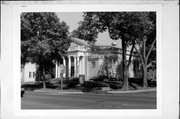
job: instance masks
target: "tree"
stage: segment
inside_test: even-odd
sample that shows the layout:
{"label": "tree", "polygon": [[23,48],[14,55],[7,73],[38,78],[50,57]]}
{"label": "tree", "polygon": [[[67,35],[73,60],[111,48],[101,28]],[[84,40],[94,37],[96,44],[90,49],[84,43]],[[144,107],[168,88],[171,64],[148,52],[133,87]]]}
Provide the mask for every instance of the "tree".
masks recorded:
{"label": "tree", "polygon": [[113,56],[106,56],[105,55],[104,60],[101,66],[100,65],[100,70],[98,71],[98,75],[104,75],[108,77],[113,77],[112,71],[113,65],[113,61],[116,60],[117,62],[117,57]]}
{"label": "tree", "polygon": [[156,62],[156,13],[154,12],[150,12],[148,16],[151,21],[153,25],[153,27],[150,33],[145,35],[143,38],[138,40],[138,42],[139,46],[138,44],[139,50],[135,45],[135,49],[139,56],[141,60],[143,68],[143,86],[144,88],[148,87],[147,78],[147,71],[148,67],[152,65],[153,62]]}
{"label": "tree", "polygon": [[[149,17],[150,12],[87,12],[83,14],[84,18],[84,19],[80,24],[77,30],[73,32],[73,35],[91,42],[95,42],[98,34],[100,32],[108,31],[111,39],[116,40],[121,39],[122,41],[122,56],[123,62],[122,60],[123,68],[123,85],[122,89],[125,90],[129,90],[128,81],[128,71],[131,61],[134,50],[135,44],[137,43],[138,39],[142,39],[142,38],[150,33],[153,28],[154,27],[152,22],[149,18],[148,15]],[[126,55],[127,47],[128,47],[131,46],[130,55],[128,60],[126,59]]]}
{"label": "tree", "polygon": [[46,87],[45,84],[45,69],[49,67],[48,64],[52,64],[53,61],[57,61],[59,62],[61,58],[68,48],[69,46],[68,33],[68,29],[69,29],[65,22],[60,22],[59,19],[55,13],[49,12],[29,12],[27,13],[22,13],[21,16],[21,64],[24,65],[28,62],[36,63],[39,66],[43,76],[44,85],[44,89]]}

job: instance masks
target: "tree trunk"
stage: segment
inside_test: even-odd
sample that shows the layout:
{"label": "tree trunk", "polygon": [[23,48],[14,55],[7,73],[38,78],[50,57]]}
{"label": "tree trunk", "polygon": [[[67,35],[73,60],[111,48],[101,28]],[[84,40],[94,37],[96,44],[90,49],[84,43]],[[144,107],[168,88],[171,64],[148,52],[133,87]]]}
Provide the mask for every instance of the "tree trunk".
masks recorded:
{"label": "tree trunk", "polygon": [[46,82],[45,79],[46,81],[45,76],[45,68],[43,64],[43,88],[46,89]]}
{"label": "tree trunk", "polygon": [[124,76],[123,83],[122,90],[127,90],[125,91],[129,90],[129,85],[128,80],[129,76],[128,72],[129,66],[125,66],[124,72]]}
{"label": "tree trunk", "polygon": [[122,90],[129,90],[128,77],[128,70],[129,68],[126,62],[126,45],[125,40],[122,40],[122,47],[123,53],[121,54],[123,54],[122,58],[123,62],[123,83]]}
{"label": "tree trunk", "polygon": [[[144,74],[143,81],[143,86],[144,88],[148,87],[147,78],[147,63],[144,63],[143,66],[144,73],[143,76]],[[145,62],[146,62],[146,61],[145,60]]]}
{"label": "tree trunk", "polygon": [[122,64],[123,76],[122,77],[124,81],[124,77],[125,65],[125,57],[126,59],[125,52],[125,42],[126,41],[122,40]]}

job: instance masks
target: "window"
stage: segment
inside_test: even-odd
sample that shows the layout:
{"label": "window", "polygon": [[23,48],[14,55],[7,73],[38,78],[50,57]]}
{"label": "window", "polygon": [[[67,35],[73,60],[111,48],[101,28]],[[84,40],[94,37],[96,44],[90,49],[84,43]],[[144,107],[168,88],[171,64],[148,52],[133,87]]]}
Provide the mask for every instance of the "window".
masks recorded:
{"label": "window", "polygon": [[29,72],[29,78],[33,77],[32,76],[32,72]]}
{"label": "window", "polygon": [[91,62],[91,67],[94,67],[92,68],[96,67],[96,62],[94,61]]}
{"label": "window", "polygon": [[35,72],[29,72],[29,78],[35,78],[36,74]]}
{"label": "window", "polygon": [[37,73],[33,72],[33,78],[35,78],[36,74]]}

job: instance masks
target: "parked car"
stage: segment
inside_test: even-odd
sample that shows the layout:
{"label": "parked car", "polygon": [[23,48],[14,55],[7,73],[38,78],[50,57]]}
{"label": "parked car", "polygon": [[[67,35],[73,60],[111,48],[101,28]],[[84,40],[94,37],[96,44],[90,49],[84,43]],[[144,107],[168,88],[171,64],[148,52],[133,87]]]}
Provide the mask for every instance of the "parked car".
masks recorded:
{"label": "parked car", "polygon": [[25,92],[25,90],[22,86],[21,89],[21,96],[22,98]]}

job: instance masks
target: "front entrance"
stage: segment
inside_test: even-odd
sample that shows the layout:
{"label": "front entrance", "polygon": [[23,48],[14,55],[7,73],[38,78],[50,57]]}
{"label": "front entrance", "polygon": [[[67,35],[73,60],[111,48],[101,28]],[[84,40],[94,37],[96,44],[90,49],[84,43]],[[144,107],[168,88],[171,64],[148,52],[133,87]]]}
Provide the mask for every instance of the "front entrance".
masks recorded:
{"label": "front entrance", "polygon": [[76,76],[73,74],[75,74],[74,70],[74,66],[71,66],[71,76],[70,74],[71,77]]}

